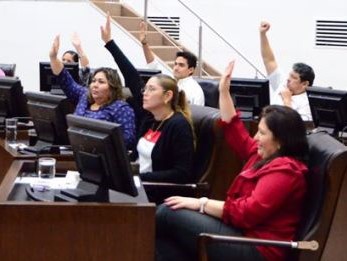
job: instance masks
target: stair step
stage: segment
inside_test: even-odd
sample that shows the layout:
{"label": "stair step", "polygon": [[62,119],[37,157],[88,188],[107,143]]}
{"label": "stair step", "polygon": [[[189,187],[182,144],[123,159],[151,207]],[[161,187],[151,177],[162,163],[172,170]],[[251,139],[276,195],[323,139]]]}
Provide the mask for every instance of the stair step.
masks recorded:
{"label": "stair step", "polygon": [[131,10],[127,8],[118,1],[117,2],[113,1],[114,2],[98,1],[92,1],[95,5],[105,12],[109,12],[111,16],[120,16],[133,17],[137,17],[137,14]]}
{"label": "stair step", "polygon": [[171,61],[175,60],[176,55],[176,51],[177,52],[181,50],[177,47],[173,46],[152,46],[150,47],[154,53],[164,61]]}
{"label": "stair step", "polygon": [[[109,12],[112,18],[119,24],[131,33],[134,37],[138,39],[139,33],[139,24],[142,19],[142,17],[129,7],[123,5],[118,1],[108,1],[92,0],[92,3],[102,10],[106,13]],[[148,23],[147,39],[150,47],[157,56],[168,64],[172,69],[176,55],[176,52],[180,50],[179,45],[180,47],[180,43],[174,40],[168,40],[171,38],[165,36],[165,33],[158,29],[150,23]],[[220,76],[220,73],[208,64],[204,63],[203,66],[204,70],[208,72],[209,75],[216,76]]]}
{"label": "stair step", "polygon": [[[139,29],[139,25],[142,20],[142,18],[136,17],[115,16],[112,16],[113,19],[128,31],[138,31]],[[148,28],[148,32],[157,30],[153,27],[149,25]]]}
{"label": "stair step", "polygon": [[[148,31],[147,34],[147,41],[150,47],[151,46],[158,46],[162,45],[167,46],[172,46],[173,44],[160,33],[156,31]],[[139,36],[140,32],[138,31],[130,31],[131,34],[134,35],[135,38],[139,39]]]}

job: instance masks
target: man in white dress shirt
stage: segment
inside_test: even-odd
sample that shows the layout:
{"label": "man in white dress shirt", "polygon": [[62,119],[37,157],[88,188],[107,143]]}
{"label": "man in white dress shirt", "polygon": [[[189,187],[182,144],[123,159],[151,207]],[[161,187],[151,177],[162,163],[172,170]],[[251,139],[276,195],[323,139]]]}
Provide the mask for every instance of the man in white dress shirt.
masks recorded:
{"label": "man in white dress shirt", "polygon": [[[184,91],[189,104],[204,106],[205,102],[204,94],[202,88],[192,76],[196,67],[197,63],[197,59],[195,55],[187,51],[180,51],[176,53],[176,57],[173,69],[173,75],[177,81],[179,89]],[[143,50],[146,60],[148,67],[154,69],[158,69],[158,62],[148,44],[146,37],[146,26],[144,22],[141,22],[140,27],[140,40],[142,44]]]}
{"label": "man in white dress shirt", "polygon": [[261,22],[259,32],[260,30],[261,53],[271,87],[270,96],[271,104],[285,105],[294,109],[299,113],[304,121],[312,121],[312,117],[307,96],[306,89],[308,86],[312,86],[315,76],[313,69],[309,65],[302,63],[295,63],[287,79],[284,79],[283,75],[280,71],[266,34],[270,28],[270,24],[267,22]]}

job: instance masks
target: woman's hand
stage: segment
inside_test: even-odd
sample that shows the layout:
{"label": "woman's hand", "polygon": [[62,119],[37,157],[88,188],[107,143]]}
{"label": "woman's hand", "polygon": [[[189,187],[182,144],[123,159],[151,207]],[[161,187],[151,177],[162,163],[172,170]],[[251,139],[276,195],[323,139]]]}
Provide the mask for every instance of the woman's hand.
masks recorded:
{"label": "woman's hand", "polygon": [[71,41],[74,47],[77,51],[81,49],[81,41],[77,33],[75,32],[72,34]]}
{"label": "woman's hand", "polygon": [[233,117],[237,114],[235,108],[230,92],[230,83],[235,61],[233,59],[227,66],[224,72],[221,77],[219,85],[219,92],[220,94],[219,99],[219,103],[221,118],[224,122],[230,122]]}
{"label": "woman's hand", "polygon": [[109,12],[107,15],[107,18],[105,26],[102,26],[100,27],[101,31],[101,36],[102,40],[106,43],[105,44],[109,42],[112,38],[111,37],[111,18]]}
{"label": "woman's hand", "polygon": [[199,210],[200,206],[200,204],[199,199],[195,198],[185,197],[177,196],[174,196],[167,198],[164,200],[164,204],[174,210],[183,208],[193,210]]}
{"label": "woman's hand", "polygon": [[58,35],[54,37],[53,43],[51,49],[49,53],[49,56],[51,60],[53,59],[57,59],[57,56],[59,51],[60,41],[60,36]]}
{"label": "woman's hand", "polygon": [[235,61],[233,60],[230,62],[229,63],[221,77],[219,85],[219,92],[223,92],[224,91],[229,92],[230,88],[231,75],[232,75],[233,70]]}
{"label": "woman's hand", "polygon": [[141,21],[139,27],[140,31],[139,32],[139,39],[142,44],[147,44],[147,23],[146,25],[145,21]]}

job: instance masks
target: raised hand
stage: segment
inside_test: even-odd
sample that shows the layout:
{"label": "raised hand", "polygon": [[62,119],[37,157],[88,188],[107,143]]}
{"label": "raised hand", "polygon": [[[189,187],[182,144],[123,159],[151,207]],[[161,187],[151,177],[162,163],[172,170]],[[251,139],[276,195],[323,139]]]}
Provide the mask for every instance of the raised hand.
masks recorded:
{"label": "raised hand", "polygon": [[78,34],[75,32],[72,34],[71,41],[74,47],[77,51],[81,48],[81,41]]}
{"label": "raised hand", "polygon": [[266,33],[270,28],[270,23],[265,21],[262,21],[259,28],[260,33]]}
{"label": "raised hand", "polygon": [[60,36],[58,35],[56,36],[55,36],[51,49],[49,53],[50,60],[52,71],[54,75],[59,75],[62,70],[63,70],[64,66],[61,60],[57,57],[59,49],[60,43]]}
{"label": "raised hand", "polygon": [[107,18],[105,26],[102,26],[100,27],[101,31],[101,36],[102,40],[106,43],[108,42],[112,39],[111,36],[111,18],[109,12],[107,15]]}
{"label": "raised hand", "polygon": [[225,91],[229,92],[230,87],[230,83],[233,70],[235,61],[233,59],[227,66],[224,72],[221,77],[219,85],[219,91],[221,92]]}
{"label": "raised hand", "polygon": [[49,54],[50,59],[57,59],[58,51],[59,53],[60,40],[60,36],[58,35],[56,35],[53,41],[53,43],[50,51]]}
{"label": "raised hand", "polygon": [[146,44],[147,42],[147,24],[143,21],[141,21],[139,25],[140,32],[139,35],[139,39],[142,44]]}

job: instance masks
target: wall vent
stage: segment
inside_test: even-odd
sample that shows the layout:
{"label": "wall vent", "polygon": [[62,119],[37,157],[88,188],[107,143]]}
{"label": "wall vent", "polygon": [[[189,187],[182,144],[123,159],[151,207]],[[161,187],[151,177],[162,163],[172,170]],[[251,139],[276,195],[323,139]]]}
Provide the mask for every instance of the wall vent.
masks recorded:
{"label": "wall vent", "polygon": [[180,32],[180,17],[172,17],[154,16],[149,16],[148,19],[154,24],[158,27],[160,28],[175,40],[179,40]]}
{"label": "wall vent", "polygon": [[347,21],[329,20],[317,20],[316,23],[316,46],[324,47],[342,47],[347,48]]}

